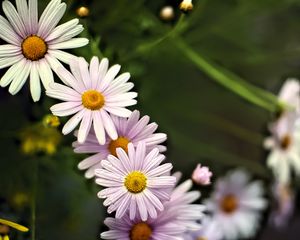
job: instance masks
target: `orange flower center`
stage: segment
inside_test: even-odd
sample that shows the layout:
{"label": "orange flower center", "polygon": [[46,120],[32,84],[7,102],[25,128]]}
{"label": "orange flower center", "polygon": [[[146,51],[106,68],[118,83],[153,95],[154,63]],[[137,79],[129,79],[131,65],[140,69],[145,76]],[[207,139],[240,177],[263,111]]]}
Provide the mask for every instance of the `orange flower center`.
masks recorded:
{"label": "orange flower center", "polygon": [[220,204],[220,206],[223,211],[224,212],[228,214],[230,214],[234,212],[238,207],[238,201],[236,197],[234,195],[230,194],[228,195],[226,195],[222,200]]}
{"label": "orange flower center", "polygon": [[47,45],[43,39],[35,35],[31,35],[24,40],[21,45],[23,55],[28,59],[32,61],[36,61],[44,57],[47,51]]}
{"label": "orange flower center", "polygon": [[104,96],[99,92],[95,90],[88,90],[82,94],[82,103],[85,108],[92,110],[98,110],[102,108],[105,102]]}
{"label": "orange flower center", "polygon": [[280,145],[282,149],[287,149],[290,145],[292,141],[291,136],[290,138],[290,134],[289,136],[288,134],[284,136],[281,140]]}
{"label": "orange flower center", "polygon": [[142,222],[141,223],[135,224],[132,228],[130,232],[130,240],[150,240],[152,234],[152,230],[150,226],[146,223]]}
{"label": "orange flower center", "polygon": [[112,140],[109,145],[108,148],[111,154],[117,157],[116,150],[118,148],[122,148],[127,154],[128,152],[128,148],[127,148],[129,141],[126,137],[120,137],[115,140]]}

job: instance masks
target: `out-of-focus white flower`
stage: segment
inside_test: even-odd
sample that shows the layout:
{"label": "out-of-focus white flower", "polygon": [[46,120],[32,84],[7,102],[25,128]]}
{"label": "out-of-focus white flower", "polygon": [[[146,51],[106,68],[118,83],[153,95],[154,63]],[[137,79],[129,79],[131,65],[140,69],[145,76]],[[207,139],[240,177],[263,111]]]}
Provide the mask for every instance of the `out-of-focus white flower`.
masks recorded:
{"label": "out-of-focus white flower", "polygon": [[289,185],[279,184],[281,183],[275,183],[273,187],[273,195],[275,199],[276,203],[275,206],[276,206],[270,216],[270,222],[277,227],[283,227],[287,226],[288,223],[290,218],[292,217],[295,205],[295,196],[294,192]]}
{"label": "out-of-focus white flower", "polygon": [[215,190],[210,199],[206,201],[207,210],[212,213],[212,221],[218,225],[222,234],[222,238],[233,240],[233,239],[248,238],[254,236],[259,225],[260,215],[262,210],[266,208],[267,202],[262,196],[264,192],[261,181],[257,181],[249,183],[249,175],[245,172],[241,170],[235,170],[223,178],[219,179],[215,187]]}
{"label": "out-of-focus white flower", "polygon": [[291,169],[294,169],[297,175],[300,175],[300,126],[297,122],[300,116],[300,86],[299,82],[295,79],[288,79],[285,83],[280,91],[279,95],[279,99],[283,101],[288,104],[288,108],[283,111],[280,116],[275,122],[271,124],[270,129],[272,136],[267,138],[264,142],[265,148],[271,150],[271,151],[267,159],[267,165],[273,170],[276,180],[283,184],[288,184],[291,180]]}
{"label": "out-of-focus white flower", "polygon": [[209,169],[208,167],[204,166],[201,167],[201,164],[198,164],[193,172],[192,176],[192,180],[197,184],[202,185],[209,185],[211,182],[211,180],[210,180],[213,174],[212,173]]}

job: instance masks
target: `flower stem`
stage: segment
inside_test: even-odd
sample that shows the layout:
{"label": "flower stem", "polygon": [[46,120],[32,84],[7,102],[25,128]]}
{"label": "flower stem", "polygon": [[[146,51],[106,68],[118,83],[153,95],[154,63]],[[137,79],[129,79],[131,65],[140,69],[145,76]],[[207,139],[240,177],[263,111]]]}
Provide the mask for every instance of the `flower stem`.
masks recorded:
{"label": "flower stem", "polygon": [[31,240],[35,240],[36,238],[36,205],[38,182],[38,162],[39,162],[37,158],[33,158],[33,166],[32,185],[32,190],[31,209]]}
{"label": "flower stem", "polygon": [[250,102],[269,111],[274,112],[283,107],[283,103],[279,102],[276,96],[269,92],[252,85],[248,83],[233,73],[215,64],[208,61],[195,51],[179,37],[174,38],[174,42],[184,55],[194,63],[198,67],[214,80],[228,89]]}

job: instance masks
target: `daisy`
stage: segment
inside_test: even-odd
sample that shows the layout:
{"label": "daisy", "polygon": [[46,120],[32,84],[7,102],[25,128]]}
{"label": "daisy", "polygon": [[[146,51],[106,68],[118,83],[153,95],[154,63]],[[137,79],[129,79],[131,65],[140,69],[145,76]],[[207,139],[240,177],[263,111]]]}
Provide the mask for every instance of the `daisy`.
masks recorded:
{"label": "daisy", "polygon": [[[120,219],[114,218],[106,218],[104,222],[107,227],[111,230],[101,233],[101,239],[128,240],[185,240],[182,235],[185,230],[185,228],[177,223],[168,218],[169,211],[162,211],[156,219],[149,219],[146,221],[144,221],[139,218],[132,220],[130,219],[129,214],[124,215],[124,217]],[[167,222],[164,221],[165,217],[163,216],[168,216],[166,217],[170,220]]]}
{"label": "daisy", "polygon": [[278,181],[283,184],[288,184],[291,180],[291,173],[293,168],[298,176],[300,173],[300,125],[296,123],[298,122],[300,115],[300,83],[295,79],[288,79],[283,86],[279,94],[279,99],[286,102],[290,106],[281,113],[280,116],[275,122],[270,125],[270,129],[272,136],[267,138],[264,142],[264,147],[271,151],[267,159],[267,165],[272,169],[277,180]]}
{"label": "daisy", "polygon": [[272,169],[274,174],[277,181],[283,184],[287,184],[290,183],[292,170],[295,170],[296,175],[300,176],[300,131],[299,126],[295,125],[296,115],[290,115],[287,117],[281,118],[273,125],[272,130],[273,136],[267,138],[264,143],[265,148],[269,149],[271,151],[267,158],[267,165]]}
{"label": "daisy", "polygon": [[103,160],[101,163],[103,169],[95,169],[96,183],[107,188],[98,193],[98,198],[107,198],[104,202],[104,206],[108,206],[108,213],[116,212],[116,218],[122,218],[127,211],[130,210],[130,219],[134,219],[138,214],[144,222],[148,217],[157,218],[157,211],[162,211],[164,208],[162,202],[169,198],[168,190],[174,186],[176,178],[172,176],[169,176],[172,165],[171,163],[160,164],[166,157],[158,152],[160,151],[156,148],[146,155],[146,146],[144,142],[139,142],[135,150],[132,143],[128,144],[128,154],[121,148],[117,148],[117,157],[109,155],[107,160]]}
{"label": "daisy", "polygon": [[56,71],[57,66],[62,66],[58,60],[68,64],[73,55],[60,50],[82,47],[88,43],[88,39],[84,38],[73,38],[84,30],[82,25],[78,25],[79,19],[73,19],[61,25],[57,26],[66,10],[66,4],[61,2],[61,0],[52,0],[48,5],[38,21],[38,0],[30,0],[16,0],[16,9],[10,1],[5,0],[2,3],[3,10],[8,20],[0,15],[0,38],[8,43],[0,46],[0,69],[10,67],[0,81],[0,86],[7,87],[10,83],[9,92],[14,95],[19,92],[30,75],[30,89],[33,100],[38,101],[41,95],[41,88],[40,79],[47,90],[49,83],[54,82],[53,78],[53,74],[51,70]]}
{"label": "daisy", "polygon": [[90,131],[84,144],[81,144],[77,142],[73,142],[74,152],[79,153],[97,153],[80,162],[78,166],[79,169],[83,170],[87,169],[85,175],[88,179],[94,177],[94,172],[96,168],[101,168],[101,161],[108,158],[106,157],[110,154],[116,156],[116,150],[119,146],[126,152],[128,152],[128,147],[127,147],[130,142],[136,147],[139,141],[144,141],[146,145],[146,153],[150,152],[154,148],[158,148],[160,152],[165,151],[167,147],[159,145],[167,139],[166,134],[160,133],[154,133],[158,126],[156,123],[152,123],[148,124],[150,119],[149,116],[145,116],[140,119],[140,112],[136,110],[128,118],[124,118],[113,116],[111,117],[116,130],[119,137],[115,140],[113,140],[108,136],[106,136],[106,141],[104,145],[100,145],[97,139],[94,131]]}
{"label": "daisy", "polygon": [[261,182],[257,181],[249,183],[249,175],[245,172],[241,170],[235,170],[223,178],[218,180],[215,190],[210,199],[205,202],[208,209],[212,214],[212,221],[218,225],[222,233],[223,238],[232,240],[234,239],[249,238],[253,236],[259,226],[260,215],[260,211],[266,208],[267,204],[266,200],[262,197],[263,193],[263,188]]}
{"label": "daisy", "polygon": [[108,69],[108,61],[105,57],[99,64],[99,60],[96,56],[91,59],[90,65],[82,58],[73,58],[70,63],[71,73],[64,68],[59,68],[57,72],[61,79],[67,86],[55,83],[50,84],[46,92],[48,96],[64,101],[51,107],[50,109],[54,115],[61,117],[75,114],[64,126],[62,130],[63,134],[67,134],[74,130],[81,120],[81,122],[78,133],[78,143],[84,143],[92,125],[97,139],[102,146],[106,141],[105,131],[112,140],[118,139],[118,134],[111,116],[129,117],[132,112],[124,107],[135,105],[137,101],[133,99],[137,96],[136,92],[127,92],[134,87],[133,83],[127,82],[130,77],[130,73],[123,73],[115,79],[120,69],[120,65],[115,65]]}

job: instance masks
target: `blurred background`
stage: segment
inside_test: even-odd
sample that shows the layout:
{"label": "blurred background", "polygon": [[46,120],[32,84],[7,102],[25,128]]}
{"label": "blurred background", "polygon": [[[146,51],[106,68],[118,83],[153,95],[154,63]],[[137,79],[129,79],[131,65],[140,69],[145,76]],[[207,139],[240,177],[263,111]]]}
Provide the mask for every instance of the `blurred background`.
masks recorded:
{"label": "blurred background", "polygon": [[[227,170],[240,166],[250,171],[255,178],[264,180],[268,198],[271,191],[272,175],[265,165],[266,153],[262,146],[264,138],[268,135],[267,126],[275,114],[248,102],[218,84],[199,69],[183,52],[176,43],[177,39],[167,34],[175,28],[181,13],[178,7],[181,1],[112,0],[108,1],[90,0],[67,0],[68,8],[63,21],[78,17],[86,28],[82,35],[90,39],[90,45],[72,52],[85,57],[88,61],[93,55],[109,57],[111,64],[121,63],[123,72],[129,71],[138,94],[138,104],[135,108],[150,116],[151,120],[159,124],[159,130],[168,134],[167,149],[167,159],[174,164],[174,170],[181,170],[185,178],[189,178],[193,169],[199,162],[209,166],[214,173],[214,179],[223,175]],[[99,239],[100,232],[104,230],[103,221],[106,215],[102,202],[95,196],[99,189],[92,180],[86,180],[82,172],[77,169],[77,164],[84,156],[73,153],[71,144],[76,138],[71,135],[63,137],[60,133],[61,128],[48,128],[45,124],[45,115],[50,113],[49,108],[55,101],[44,96],[40,102],[34,104],[29,97],[29,84],[16,96],[11,96],[6,89],[0,89],[0,217],[12,219],[25,225],[30,226],[30,204],[33,193],[33,185],[37,178],[37,239],[55,239],[92,240]],[[194,9],[186,15],[176,30],[186,44],[200,55],[228,69],[254,85],[270,91],[276,95],[286,77],[300,77],[300,0],[198,0],[194,2]],[[269,227],[268,222],[269,209],[266,213],[260,231],[255,239],[292,240],[299,239],[300,217],[299,209],[297,209],[288,227],[280,230]],[[172,14],[164,14],[160,11],[166,6],[171,6],[173,10]],[[212,187],[207,187],[201,190],[204,198],[209,195]],[[43,10],[49,0],[39,0],[39,8]],[[29,235],[20,234],[11,239],[29,239]],[[33,174],[36,160],[38,161],[39,175]],[[0,71],[1,77],[5,71]]]}

